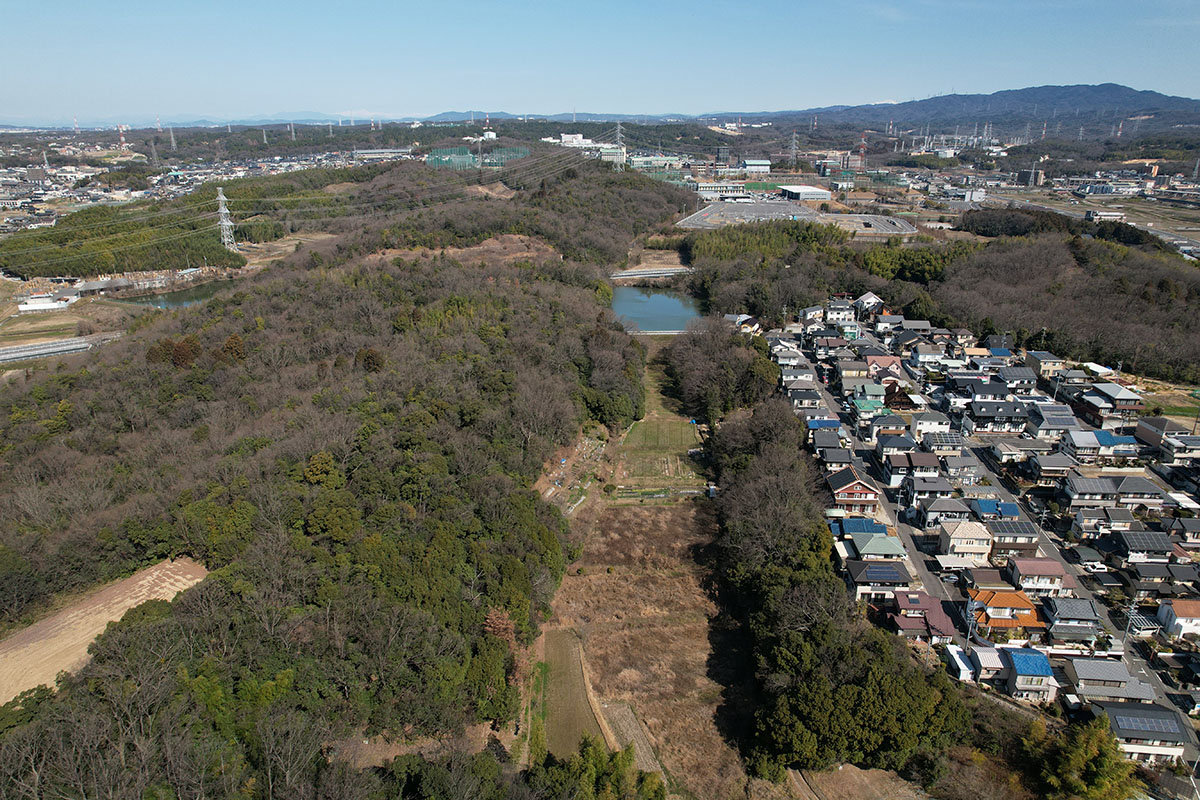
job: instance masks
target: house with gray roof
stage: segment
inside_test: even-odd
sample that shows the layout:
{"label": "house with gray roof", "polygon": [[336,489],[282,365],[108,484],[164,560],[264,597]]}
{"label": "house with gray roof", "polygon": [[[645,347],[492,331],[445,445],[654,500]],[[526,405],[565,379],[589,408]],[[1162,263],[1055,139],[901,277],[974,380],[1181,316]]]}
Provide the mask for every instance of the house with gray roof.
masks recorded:
{"label": "house with gray roof", "polygon": [[1063,642],[1090,642],[1105,632],[1100,610],[1092,599],[1064,597],[1047,597],[1043,602],[1043,611],[1048,624],[1048,632],[1051,639]]}
{"label": "house with gray roof", "polygon": [[1151,703],[1155,702],[1155,691],[1149,684],[1131,675],[1123,662],[1100,658],[1075,658],[1068,659],[1063,673],[1074,688],[1073,692],[1085,702],[1114,702]]}

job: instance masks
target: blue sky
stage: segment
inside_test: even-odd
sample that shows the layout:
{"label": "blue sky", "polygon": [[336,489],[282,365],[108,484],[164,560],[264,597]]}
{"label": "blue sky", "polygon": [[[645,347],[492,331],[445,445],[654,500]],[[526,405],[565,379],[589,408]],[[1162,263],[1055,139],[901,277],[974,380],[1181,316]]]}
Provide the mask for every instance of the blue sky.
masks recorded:
{"label": "blue sky", "polygon": [[358,117],[420,115],[468,108],[536,113],[581,111],[643,113],[771,110],[915,99],[952,92],[975,93],[1034,85],[1107,82],[1195,97],[1200,64],[1200,4],[1192,0],[885,0],[846,2],[700,0],[696,2],[649,0],[485,2],[256,2],[23,2],[0,0],[6,73],[0,84],[0,122],[144,121],[206,117],[218,120],[297,111],[317,111]]}

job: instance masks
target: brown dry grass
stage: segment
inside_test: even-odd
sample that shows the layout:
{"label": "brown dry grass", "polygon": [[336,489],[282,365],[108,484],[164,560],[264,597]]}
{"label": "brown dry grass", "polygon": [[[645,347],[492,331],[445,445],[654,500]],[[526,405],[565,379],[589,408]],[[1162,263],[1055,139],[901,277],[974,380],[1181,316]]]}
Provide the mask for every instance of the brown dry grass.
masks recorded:
{"label": "brown dry grass", "polygon": [[466,265],[482,263],[509,263],[521,260],[540,261],[550,259],[559,260],[560,256],[552,247],[535,238],[521,235],[503,234],[488,239],[472,247],[434,249],[424,248],[402,249],[387,249],[376,252],[370,257],[389,259],[401,256],[406,258],[419,257],[431,257],[443,254]]}
{"label": "brown dry grass", "polygon": [[787,784],[776,786],[748,779],[738,755],[718,726],[718,709],[726,696],[726,687],[712,676],[721,669],[712,663],[727,654],[714,653],[710,629],[718,610],[707,590],[709,570],[704,561],[717,527],[710,503],[698,500],[658,506],[612,506],[596,509],[590,519],[578,519],[575,531],[586,536],[583,552],[555,599],[553,625],[574,628],[580,632],[595,690],[602,702],[628,702],[642,721],[674,791],[697,798],[792,796]]}
{"label": "brown dry grass", "polygon": [[636,268],[642,269],[662,267],[662,268],[682,266],[682,262],[678,251],[672,250],[647,249],[640,252],[640,261]]}
{"label": "brown dry grass", "polygon": [[76,671],[88,661],[87,648],[111,621],[119,620],[130,608],[152,599],[171,599],[178,593],[203,579],[208,570],[196,562],[185,558],[172,561],[165,561],[137,572],[129,578],[111,583],[48,617],[11,635],[0,642],[0,703],[7,702],[22,692],[43,684],[52,686],[59,671]]}

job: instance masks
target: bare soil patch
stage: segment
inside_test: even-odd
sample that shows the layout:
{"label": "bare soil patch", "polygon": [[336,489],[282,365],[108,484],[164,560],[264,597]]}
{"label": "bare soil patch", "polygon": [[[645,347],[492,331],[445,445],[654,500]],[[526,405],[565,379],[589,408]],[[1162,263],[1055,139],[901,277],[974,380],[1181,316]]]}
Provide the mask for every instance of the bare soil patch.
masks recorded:
{"label": "bare soil patch", "polygon": [[825,772],[803,772],[803,779],[820,800],[924,800],[929,796],[891,771],[879,770],[863,770],[851,765],[845,765]]}
{"label": "bare soil patch", "polygon": [[270,242],[258,243],[239,243],[240,252],[247,258],[247,269],[259,268],[270,262],[295,252],[298,247],[321,242],[336,238],[334,234],[322,232],[306,232],[292,234]]}
{"label": "bare soil patch", "polygon": [[179,592],[201,581],[208,572],[203,566],[189,559],[166,561],[139,571],[130,577],[110,584],[54,614],[15,633],[0,641],[0,703],[7,702],[22,692],[43,684],[53,686],[58,672],[79,670],[89,659],[87,648],[109,623],[118,620],[130,609],[148,600],[157,599],[171,600]]}
{"label": "bare soil patch", "polygon": [[329,194],[343,194],[353,191],[361,185],[354,182],[342,182],[340,183],[334,183],[323,187],[322,191]]}
{"label": "bare soil patch", "polygon": [[470,195],[476,195],[504,199],[511,199],[516,195],[516,191],[510,188],[501,182],[496,182],[491,184],[486,184],[474,185],[467,187],[466,193]]}

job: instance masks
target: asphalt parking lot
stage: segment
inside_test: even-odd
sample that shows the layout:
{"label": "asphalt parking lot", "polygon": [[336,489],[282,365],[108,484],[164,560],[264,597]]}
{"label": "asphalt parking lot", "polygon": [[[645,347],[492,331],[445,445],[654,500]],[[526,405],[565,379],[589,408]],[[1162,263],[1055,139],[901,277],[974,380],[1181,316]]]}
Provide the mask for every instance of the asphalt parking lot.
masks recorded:
{"label": "asphalt parking lot", "polygon": [[818,215],[804,206],[784,200],[747,202],[720,202],[711,204],[676,224],[680,228],[701,230],[719,228],[729,225],[778,220],[796,220],[815,221]]}
{"label": "asphalt parking lot", "polygon": [[753,202],[721,202],[713,203],[677,223],[677,227],[694,230],[715,229],[731,225],[778,220],[795,220],[831,224],[860,236],[902,236],[916,234],[916,228],[904,219],[873,214],[840,214],[816,212],[800,204],[784,200],[760,200]]}

